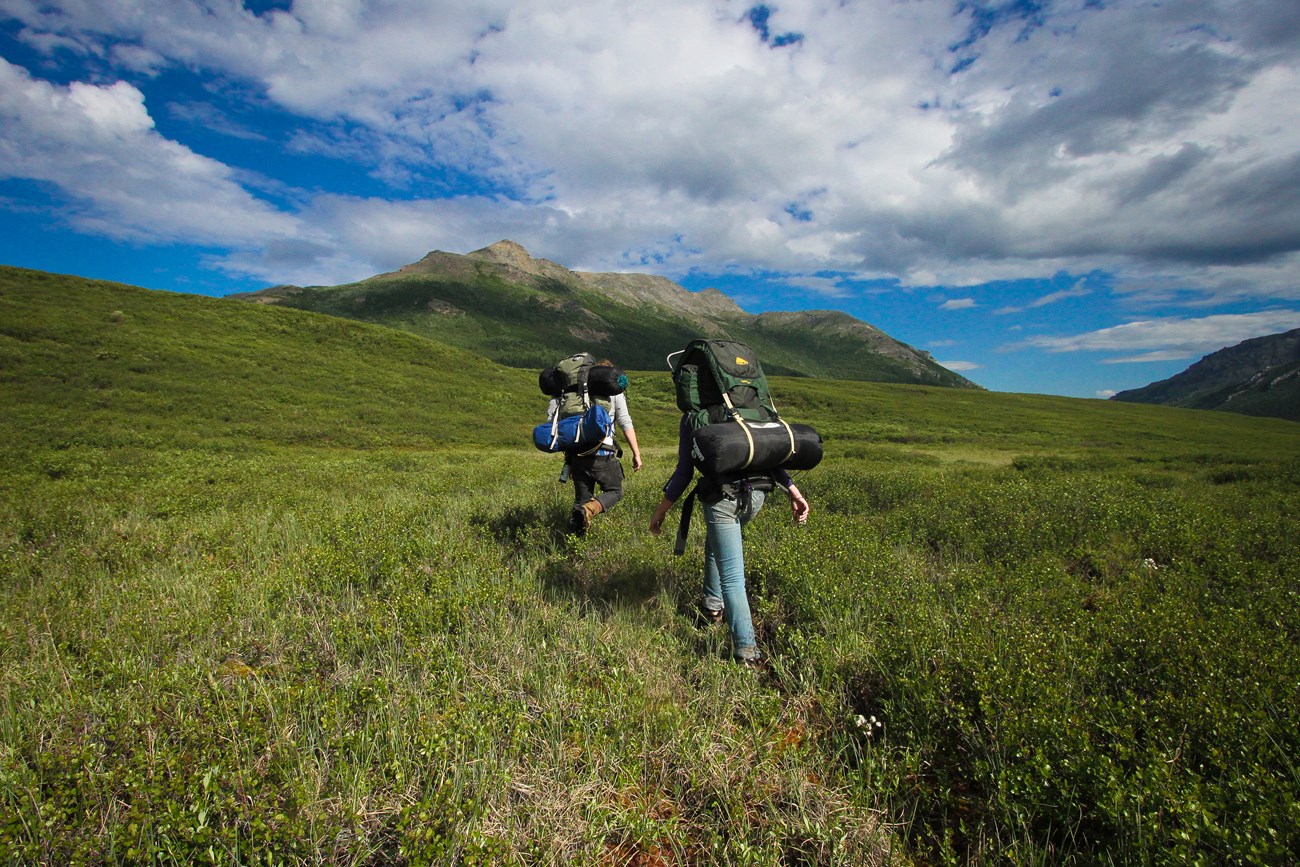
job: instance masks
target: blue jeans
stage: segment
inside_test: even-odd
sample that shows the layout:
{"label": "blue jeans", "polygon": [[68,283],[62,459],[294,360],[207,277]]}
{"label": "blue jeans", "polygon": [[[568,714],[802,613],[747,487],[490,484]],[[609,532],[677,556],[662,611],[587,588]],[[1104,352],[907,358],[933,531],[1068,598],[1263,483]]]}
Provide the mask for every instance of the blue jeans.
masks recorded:
{"label": "blue jeans", "polygon": [[738,500],[724,498],[715,503],[702,503],[706,524],[704,591],[704,606],[712,610],[723,608],[731,636],[733,656],[738,659],[755,658],[758,654],[751,613],[746,593],[742,529],[763,507],[765,492],[751,491],[747,508],[742,508]]}

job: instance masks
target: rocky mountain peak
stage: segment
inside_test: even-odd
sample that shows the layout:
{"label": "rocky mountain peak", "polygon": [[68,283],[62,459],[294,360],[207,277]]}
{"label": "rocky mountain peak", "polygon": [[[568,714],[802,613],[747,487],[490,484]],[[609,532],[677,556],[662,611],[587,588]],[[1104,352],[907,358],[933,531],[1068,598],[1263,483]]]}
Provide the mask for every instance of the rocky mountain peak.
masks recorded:
{"label": "rocky mountain peak", "polygon": [[522,245],[508,239],[504,239],[495,243],[466,255],[465,259],[482,262],[500,269],[502,274],[509,279],[520,279],[537,278],[558,281],[562,283],[570,283],[578,279],[572,271],[547,259],[533,258]]}
{"label": "rocky mountain peak", "polygon": [[353,284],[297,290],[282,287],[248,298],[405,328],[514,366],[544,365],[581,345],[593,351],[616,352],[622,363],[635,369],[660,369],[665,347],[680,346],[693,337],[712,336],[755,342],[766,356],[769,373],[969,387],[978,387],[868,324],[836,310],[749,314],[716,287],[693,292],[667,278],[640,272],[583,273],[532,255],[519,243],[505,239],[464,255],[435,250],[416,262]]}
{"label": "rocky mountain peak", "polygon": [[535,261],[523,246],[511,240],[504,239],[486,247],[469,253],[469,257],[517,268],[521,270],[528,271]]}

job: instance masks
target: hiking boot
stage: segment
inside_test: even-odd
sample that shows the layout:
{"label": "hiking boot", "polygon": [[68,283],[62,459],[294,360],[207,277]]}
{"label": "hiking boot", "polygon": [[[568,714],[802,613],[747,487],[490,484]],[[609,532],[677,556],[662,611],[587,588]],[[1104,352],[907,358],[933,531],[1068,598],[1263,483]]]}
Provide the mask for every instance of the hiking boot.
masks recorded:
{"label": "hiking boot", "polygon": [[599,500],[592,499],[584,503],[580,507],[582,514],[582,519],[585,529],[590,527],[592,518],[597,515],[603,512],[603,507]]}
{"label": "hiking boot", "polygon": [[580,536],[584,535],[589,528],[593,517],[603,511],[603,505],[597,500],[593,499],[573,507],[571,515],[571,531]]}
{"label": "hiking boot", "polygon": [[765,660],[760,651],[756,647],[740,648],[734,652],[733,660],[748,669],[753,669],[757,670],[765,667]]}
{"label": "hiking boot", "polygon": [[722,608],[711,608],[706,605],[702,605],[700,610],[702,616],[707,623],[714,624],[719,624],[723,622],[725,610]]}

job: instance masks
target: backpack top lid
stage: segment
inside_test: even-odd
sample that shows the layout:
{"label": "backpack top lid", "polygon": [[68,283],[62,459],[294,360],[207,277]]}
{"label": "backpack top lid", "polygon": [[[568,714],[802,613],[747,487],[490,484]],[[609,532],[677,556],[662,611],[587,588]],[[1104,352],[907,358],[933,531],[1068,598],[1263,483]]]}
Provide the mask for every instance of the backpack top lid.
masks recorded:
{"label": "backpack top lid", "polygon": [[576,353],[541,371],[539,375],[539,388],[542,393],[559,401],[559,417],[565,417],[582,413],[594,402],[607,407],[611,405],[610,398],[624,392],[628,384],[627,376],[617,367],[599,364],[592,354],[584,351]]}
{"label": "backpack top lid", "polygon": [[690,341],[684,350],[669,357],[678,408],[689,416],[692,427],[729,420],[736,414],[743,418],[756,421],[769,421],[778,419],[767,380],[757,356],[749,346],[738,341],[700,338]]}
{"label": "backpack top lid", "polygon": [[559,397],[566,391],[580,389],[590,368],[595,365],[597,359],[588,352],[579,352],[563,359],[553,366],[545,368],[539,375],[539,387],[543,394],[552,397]]}

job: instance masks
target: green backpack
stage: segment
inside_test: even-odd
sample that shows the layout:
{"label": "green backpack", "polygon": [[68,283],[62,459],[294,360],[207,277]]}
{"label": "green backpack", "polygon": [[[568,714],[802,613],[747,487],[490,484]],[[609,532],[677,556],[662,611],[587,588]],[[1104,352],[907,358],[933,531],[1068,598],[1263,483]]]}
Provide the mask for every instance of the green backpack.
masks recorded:
{"label": "green backpack", "polygon": [[678,409],[687,415],[692,430],[713,424],[738,418],[759,422],[770,422],[778,419],[768,382],[755,353],[746,344],[729,340],[700,338],[691,340],[684,349],[669,356]]}
{"label": "green backpack", "polygon": [[596,359],[590,352],[579,352],[565,358],[553,366],[545,369],[539,375],[539,387],[543,394],[557,399],[559,403],[557,417],[562,418],[582,414],[594,403],[598,403],[609,409],[611,405],[609,388],[600,388],[598,384],[589,382],[591,373],[596,364]]}
{"label": "green backpack", "polygon": [[785,422],[777,412],[765,374],[753,350],[745,344],[727,339],[692,339],[683,350],[668,356],[678,405],[691,432],[691,460],[704,478],[687,496],[683,504],[674,553],[684,554],[694,502],[699,495],[708,503],[723,495],[746,496],[750,490],[770,491],[775,486],[774,469],[798,470],[813,469],[822,459],[822,437],[810,426]]}

